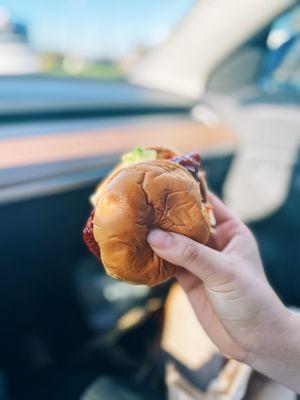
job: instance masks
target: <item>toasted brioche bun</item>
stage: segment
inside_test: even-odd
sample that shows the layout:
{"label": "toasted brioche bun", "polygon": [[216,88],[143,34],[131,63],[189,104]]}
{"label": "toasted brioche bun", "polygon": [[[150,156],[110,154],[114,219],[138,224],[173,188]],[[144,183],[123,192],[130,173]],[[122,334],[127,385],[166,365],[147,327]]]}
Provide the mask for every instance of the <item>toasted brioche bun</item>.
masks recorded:
{"label": "toasted brioche bun", "polygon": [[[121,161],[116,166],[110,173],[106,179],[98,185],[95,191],[91,197],[90,196],[90,200],[94,207],[95,207],[98,201],[98,198],[101,197],[101,194],[105,186],[112,176],[118,171],[125,167],[126,165],[125,163]],[[155,150],[157,154],[157,159],[170,159],[179,154],[175,150],[164,147],[158,146],[151,146],[144,148],[147,150]]]}
{"label": "toasted brioche bun", "polygon": [[183,234],[203,244],[207,243],[210,232],[210,225],[207,213],[199,188],[199,184],[185,168],[163,157],[170,158],[177,153],[164,149],[164,156],[152,161],[142,162],[125,167],[119,166],[98,189],[93,220],[93,231],[94,237],[99,246],[101,259],[106,271],[110,276],[133,283],[153,286],[165,281],[174,275],[176,267],[172,264],[158,257],[147,242],[147,237],[150,230],[156,227],[164,230]]}

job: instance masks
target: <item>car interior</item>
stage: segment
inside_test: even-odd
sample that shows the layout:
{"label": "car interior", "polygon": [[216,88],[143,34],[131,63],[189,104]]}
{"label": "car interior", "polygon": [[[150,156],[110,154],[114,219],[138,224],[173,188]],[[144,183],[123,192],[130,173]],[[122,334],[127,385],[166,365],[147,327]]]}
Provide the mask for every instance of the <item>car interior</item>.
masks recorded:
{"label": "car interior", "polygon": [[[31,400],[166,399],[165,365],[171,360],[185,377],[203,390],[224,364],[224,359],[219,355],[213,357],[200,372],[194,374],[160,345],[166,313],[166,300],[173,284],[172,280],[153,288],[132,285],[109,278],[97,261],[87,250],[82,240],[82,230],[91,210],[89,198],[95,187],[117,163],[122,153],[137,146],[167,143],[171,147],[186,152],[197,149],[200,153],[210,189],[225,200],[249,225],[257,238],[269,280],[285,303],[292,307],[300,307],[299,279],[300,243],[298,206],[300,202],[299,107],[299,82],[282,81],[275,87],[277,66],[268,59],[275,54],[268,47],[268,39],[282,15],[298,12],[299,6],[293,5],[253,35],[218,64],[210,73],[205,92],[196,100],[186,96],[144,87],[125,78],[114,81],[68,78],[38,75],[0,76],[0,218],[2,227],[0,245],[0,400]],[[265,185],[273,181],[270,200],[258,191]],[[276,54],[283,61],[289,52],[279,46]],[[299,57],[299,30],[292,44]],[[254,183],[259,190],[253,192]]]}

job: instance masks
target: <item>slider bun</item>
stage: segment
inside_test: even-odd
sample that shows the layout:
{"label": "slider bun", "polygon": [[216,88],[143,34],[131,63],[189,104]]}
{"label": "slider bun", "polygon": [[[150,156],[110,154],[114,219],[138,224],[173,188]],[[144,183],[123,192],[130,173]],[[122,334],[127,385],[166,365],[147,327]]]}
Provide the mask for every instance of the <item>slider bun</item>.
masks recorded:
{"label": "slider bun", "polygon": [[107,180],[101,190],[98,197],[93,221],[93,231],[94,237],[100,248],[101,259],[106,271],[110,276],[133,283],[153,286],[165,281],[174,275],[176,267],[172,264],[158,257],[146,241],[149,230],[156,227],[164,230],[182,234],[204,244],[208,241],[210,230],[203,205],[199,188],[199,184],[185,168],[165,159],[159,159],[152,161],[138,163],[115,171]]}
{"label": "slider bun", "polygon": [[[125,167],[123,162],[121,160],[121,162],[117,164],[115,168],[113,169],[105,180],[99,184],[94,193],[90,198],[90,200],[94,207],[95,207],[98,201],[98,199],[101,195],[101,193],[105,187],[111,176],[115,174],[116,172]],[[156,146],[150,146],[145,148],[145,150],[152,150],[156,151],[157,155],[157,159],[170,159],[173,157],[177,156],[179,153],[175,150],[166,147]]]}

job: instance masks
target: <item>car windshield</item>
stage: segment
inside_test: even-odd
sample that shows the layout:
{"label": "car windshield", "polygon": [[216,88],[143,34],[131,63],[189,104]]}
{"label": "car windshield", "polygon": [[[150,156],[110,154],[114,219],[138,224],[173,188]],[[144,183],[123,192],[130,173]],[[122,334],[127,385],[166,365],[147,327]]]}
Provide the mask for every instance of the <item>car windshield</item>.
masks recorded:
{"label": "car windshield", "polygon": [[6,75],[30,73],[44,73],[64,77],[71,76],[115,79],[121,77],[127,69],[150,49],[164,40],[194,2],[193,0],[166,0],[160,1],[142,0],[112,1],[98,0],[54,0],[46,2],[40,2],[33,0],[2,0],[0,10],[0,75]]}

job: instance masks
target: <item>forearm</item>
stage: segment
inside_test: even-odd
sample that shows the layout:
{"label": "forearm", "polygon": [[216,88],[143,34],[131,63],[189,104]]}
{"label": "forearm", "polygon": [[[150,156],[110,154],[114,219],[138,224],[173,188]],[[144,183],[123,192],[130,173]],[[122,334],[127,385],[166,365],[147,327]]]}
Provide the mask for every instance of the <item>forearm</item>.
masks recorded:
{"label": "forearm", "polygon": [[280,328],[268,332],[264,339],[265,343],[262,343],[260,353],[256,354],[250,354],[247,362],[251,367],[267,376],[300,393],[300,316],[290,311],[286,310],[286,316],[281,322]]}

